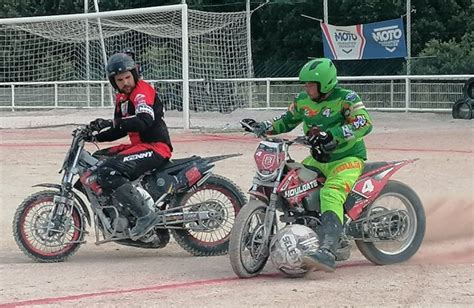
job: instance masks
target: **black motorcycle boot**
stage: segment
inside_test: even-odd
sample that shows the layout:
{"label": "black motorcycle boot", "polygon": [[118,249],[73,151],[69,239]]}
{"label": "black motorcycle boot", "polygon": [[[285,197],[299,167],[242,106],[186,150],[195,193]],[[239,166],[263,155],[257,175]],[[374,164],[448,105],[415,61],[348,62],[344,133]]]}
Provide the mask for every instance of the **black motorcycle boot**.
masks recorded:
{"label": "black motorcycle boot", "polygon": [[116,189],[114,193],[114,197],[122,204],[128,207],[132,213],[137,219],[134,227],[130,231],[130,237],[133,241],[141,237],[150,231],[154,227],[154,223],[156,218],[155,214],[150,209],[144,202],[143,198],[139,191],[130,183],[126,183]]}
{"label": "black motorcycle boot", "polygon": [[321,231],[322,236],[318,250],[313,253],[303,256],[303,261],[308,267],[313,268],[327,272],[334,272],[336,267],[335,263],[336,259],[335,255],[341,234],[342,230],[342,224],[336,214],[332,211],[327,211],[321,215]]}

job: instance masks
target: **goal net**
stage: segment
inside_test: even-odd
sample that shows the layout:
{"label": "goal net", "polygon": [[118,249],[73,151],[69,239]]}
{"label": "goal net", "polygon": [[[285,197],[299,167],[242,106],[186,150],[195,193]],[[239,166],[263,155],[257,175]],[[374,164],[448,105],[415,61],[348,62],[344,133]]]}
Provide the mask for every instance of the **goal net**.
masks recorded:
{"label": "goal net", "polygon": [[[167,109],[183,110],[183,79],[189,79],[189,109],[197,111],[211,111],[228,112],[240,107],[247,106],[251,97],[251,85],[246,81],[233,81],[225,79],[248,78],[254,76],[247,38],[246,12],[217,13],[189,10],[183,15],[182,5],[160,7],[108,12],[44,17],[26,19],[0,20],[0,96],[4,105],[9,96],[10,84],[15,83],[15,107],[51,104],[61,107],[79,107],[109,105],[111,92],[105,78],[104,68],[107,57],[126,48],[132,48],[136,54],[136,61],[140,66],[142,77],[151,82],[157,87]],[[183,69],[183,20],[187,24],[188,50],[188,74]]]}

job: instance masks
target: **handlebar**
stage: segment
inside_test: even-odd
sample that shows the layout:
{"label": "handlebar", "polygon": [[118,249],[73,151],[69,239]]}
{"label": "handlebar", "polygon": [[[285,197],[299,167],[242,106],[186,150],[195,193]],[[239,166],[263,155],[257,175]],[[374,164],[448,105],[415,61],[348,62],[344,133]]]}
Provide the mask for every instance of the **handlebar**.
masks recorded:
{"label": "handlebar", "polygon": [[249,132],[254,134],[257,138],[267,141],[272,142],[285,143],[289,145],[298,144],[304,145],[305,146],[310,147],[310,146],[307,140],[306,136],[297,136],[296,138],[292,139],[281,138],[269,137],[266,134],[258,135],[254,133],[255,128],[242,121],[239,122],[242,126],[247,128]]}
{"label": "handlebar", "polygon": [[75,136],[75,135],[84,134],[92,133],[93,131],[90,127],[89,125],[84,125],[84,124],[82,125],[78,125],[78,127],[74,129],[72,134]]}
{"label": "handlebar", "polygon": [[243,126],[241,127],[243,127],[248,129],[250,133],[251,132],[253,133],[254,131],[254,127],[251,126],[247,123],[241,120],[241,121],[238,122]]}
{"label": "handlebar", "polygon": [[95,130],[94,130],[88,125],[80,125],[75,129],[73,130],[72,135],[73,136],[75,140],[83,140],[87,142],[86,140],[91,137],[91,136]]}

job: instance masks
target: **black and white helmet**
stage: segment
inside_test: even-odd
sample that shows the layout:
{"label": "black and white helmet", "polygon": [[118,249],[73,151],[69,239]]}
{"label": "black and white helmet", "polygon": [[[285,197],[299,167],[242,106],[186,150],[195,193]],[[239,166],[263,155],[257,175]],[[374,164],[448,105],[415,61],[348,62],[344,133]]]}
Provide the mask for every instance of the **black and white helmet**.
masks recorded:
{"label": "black and white helmet", "polygon": [[139,77],[136,65],[133,59],[128,55],[124,53],[116,53],[110,57],[107,63],[106,68],[106,73],[108,78],[112,85],[115,89],[119,90],[115,81],[115,76],[125,72],[130,71],[134,77],[135,83],[139,80]]}
{"label": "black and white helmet", "polygon": [[293,224],[282,228],[272,239],[270,246],[270,258],[274,266],[280,271],[288,276],[299,277],[304,275],[309,270],[303,263],[303,256],[306,254],[311,253],[317,250],[319,245],[319,241],[315,231],[303,225]]}

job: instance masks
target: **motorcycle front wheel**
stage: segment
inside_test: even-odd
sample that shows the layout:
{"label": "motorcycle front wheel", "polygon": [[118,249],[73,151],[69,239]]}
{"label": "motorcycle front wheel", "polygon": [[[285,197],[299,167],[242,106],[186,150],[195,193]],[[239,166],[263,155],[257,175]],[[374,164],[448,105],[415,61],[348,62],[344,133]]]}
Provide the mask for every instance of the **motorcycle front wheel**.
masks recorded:
{"label": "motorcycle front wheel", "polygon": [[[236,275],[241,278],[248,278],[256,276],[262,271],[266,264],[269,256],[269,249],[270,239],[264,240],[264,224],[267,205],[261,201],[255,200],[250,200],[242,209],[237,217],[236,221],[232,230],[229,247],[229,256],[232,267]],[[272,232],[275,232],[276,228],[272,228]],[[274,219],[274,224],[276,223]]]}
{"label": "motorcycle front wheel", "polygon": [[60,217],[52,218],[52,211],[54,207],[54,196],[58,195],[58,191],[54,191],[47,190],[33,194],[25,199],[16,210],[13,222],[13,235],[17,244],[23,253],[35,261],[48,263],[57,262],[61,262],[72,256],[79,248],[85,236],[83,218],[77,207],[73,207],[72,214],[68,217]]}

